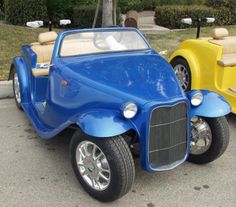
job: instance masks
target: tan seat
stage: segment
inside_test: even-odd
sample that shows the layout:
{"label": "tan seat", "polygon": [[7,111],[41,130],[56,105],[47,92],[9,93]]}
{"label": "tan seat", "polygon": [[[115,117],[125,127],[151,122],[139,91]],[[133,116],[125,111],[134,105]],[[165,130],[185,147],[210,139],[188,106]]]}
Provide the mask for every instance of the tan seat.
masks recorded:
{"label": "tan seat", "polygon": [[218,61],[218,64],[224,67],[235,67],[236,65],[236,36],[229,36],[229,33],[227,29],[223,28],[217,28],[212,31],[212,35],[211,35],[213,39],[210,39],[209,42],[223,47],[222,59]]}
{"label": "tan seat", "polygon": [[[31,46],[32,50],[36,53],[37,57],[37,64],[50,64],[54,47],[55,41],[57,37],[57,33],[52,31],[51,32],[47,32],[39,34],[38,41],[38,43],[32,43]],[[32,71],[34,76],[45,76],[49,74],[49,66],[48,69],[40,69],[36,68]]]}
{"label": "tan seat", "polygon": [[224,67],[232,67],[236,66],[236,53],[231,53],[233,54],[224,54],[222,57],[222,59],[218,61],[218,64]]}

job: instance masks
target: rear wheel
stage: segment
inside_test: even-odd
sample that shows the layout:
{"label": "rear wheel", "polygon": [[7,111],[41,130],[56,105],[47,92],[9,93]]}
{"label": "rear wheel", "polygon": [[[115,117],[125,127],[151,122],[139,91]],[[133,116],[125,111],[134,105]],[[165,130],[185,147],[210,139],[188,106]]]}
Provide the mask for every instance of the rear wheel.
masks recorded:
{"label": "rear wheel", "polygon": [[84,134],[79,131],[76,131],[71,141],[70,146],[70,155],[73,168],[77,178],[86,192],[96,199],[103,202],[110,202],[118,199],[123,196],[129,191],[132,186],[134,180],[135,174],[134,162],[131,153],[127,144],[121,135],[119,136],[111,138],[92,138]]}
{"label": "rear wheel", "polygon": [[14,97],[16,104],[16,105],[18,108],[18,109],[22,110],[21,101],[21,90],[20,86],[19,79],[18,75],[14,67],[13,70],[13,89]]}
{"label": "rear wheel", "polygon": [[191,71],[188,62],[184,59],[179,57],[174,59],[171,62],[171,64],[176,75],[184,91],[186,92],[191,90]]}
{"label": "rear wheel", "polygon": [[196,117],[192,123],[192,137],[191,148],[190,152],[189,161],[198,164],[203,164],[211,162],[215,160],[222,155],[225,151],[229,143],[229,127],[227,121],[225,117],[215,118],[206,118]]}

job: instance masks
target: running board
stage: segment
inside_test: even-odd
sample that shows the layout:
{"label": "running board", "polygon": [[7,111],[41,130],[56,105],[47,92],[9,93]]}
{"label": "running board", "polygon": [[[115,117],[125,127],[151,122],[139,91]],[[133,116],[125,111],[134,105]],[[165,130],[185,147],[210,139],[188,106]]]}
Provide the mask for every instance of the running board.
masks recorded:
{"label": "running board", "polygon": [[[34,107],[35,106],[30,103],[22,103],[22,106],[28,118],[31,122],[34,128],[40,137],[44,139],[50,139],[54,137],[66,128],[72,124],[73,124],[70,120],[55,128],[49,127],[47,126],[41,121],[39,115],[38,117],[38,113]],[[43,104],[42,102],[42,106],[43,108]]]}

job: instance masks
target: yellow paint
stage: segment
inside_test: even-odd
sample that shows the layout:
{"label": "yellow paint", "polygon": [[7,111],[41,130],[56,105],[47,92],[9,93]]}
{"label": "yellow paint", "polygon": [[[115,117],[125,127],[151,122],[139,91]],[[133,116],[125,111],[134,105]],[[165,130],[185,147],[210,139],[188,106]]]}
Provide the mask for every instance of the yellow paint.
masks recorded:
{"label": "yellow paint", "polygon": [[236,87],[236,67],[224,67],[220,66],[217,62],[221,60],[223,48],[221,46],[211,43],[206,39],[203,40],[199,39],[197,40],[187,40],[181,43],[178,49],[170,56],[169,61],[170,61],[177,57],[181,57],[185,59],[188,63],[190,67],[192,78],[192,89],[204,89],[213,91],[220,94],[226,98],[232,107],[232,112],[236,114],[236,94],[228,89]]}

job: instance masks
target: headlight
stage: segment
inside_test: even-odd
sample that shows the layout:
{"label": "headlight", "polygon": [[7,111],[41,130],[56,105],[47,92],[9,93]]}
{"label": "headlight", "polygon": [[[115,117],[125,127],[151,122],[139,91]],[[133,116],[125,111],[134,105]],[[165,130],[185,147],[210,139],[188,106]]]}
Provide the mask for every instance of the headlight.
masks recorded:
{"label": "headlight", "polygon": [[191,104],[194,106],[199,106],[203,101],[203,94],[200,92],[198,92],[192,96],[191,99]]}
{"label": "headlight", "polygon": [[134,118],[138,111],[138,108],[136,104],[132,103],[128,103],[124,105],[123,110],[123,116],[128,119],[130,119]]}

